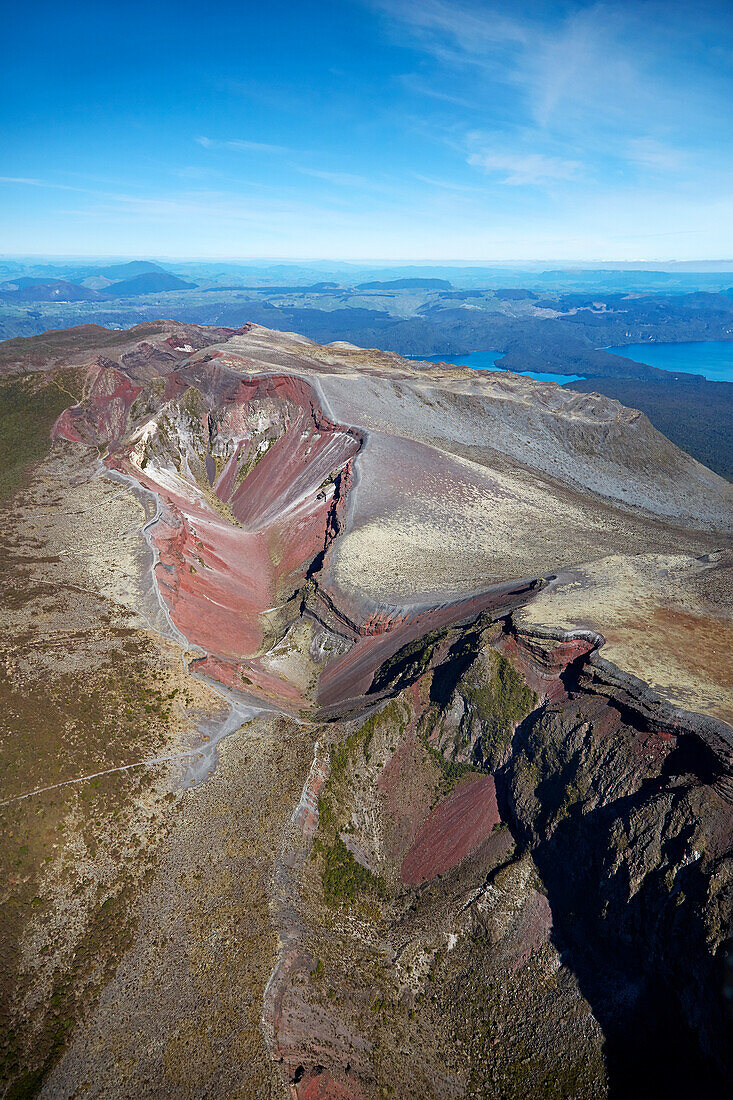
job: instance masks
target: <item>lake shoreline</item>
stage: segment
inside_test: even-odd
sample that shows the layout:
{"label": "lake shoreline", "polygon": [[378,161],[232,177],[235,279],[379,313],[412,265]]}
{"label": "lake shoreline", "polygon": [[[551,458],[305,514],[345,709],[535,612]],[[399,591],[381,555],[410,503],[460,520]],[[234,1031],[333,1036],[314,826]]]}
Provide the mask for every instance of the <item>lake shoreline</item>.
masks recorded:
{"label": "lake shoreline", "polygon": [[601,350],[630,359],[635,362],[658,368],[673,374],[687,374],[701,376],[707,382],[733,382],[733,339],[729,340],[653,342],[635,343],[623,346],[609,346]]}

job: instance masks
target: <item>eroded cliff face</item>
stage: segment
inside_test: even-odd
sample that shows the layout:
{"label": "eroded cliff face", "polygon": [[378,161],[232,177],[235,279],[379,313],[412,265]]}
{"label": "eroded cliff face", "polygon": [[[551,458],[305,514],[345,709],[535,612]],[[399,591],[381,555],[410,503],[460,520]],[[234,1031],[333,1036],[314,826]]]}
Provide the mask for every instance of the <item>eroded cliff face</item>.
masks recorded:
{"label": "eroded cliff face", "polygon": [[98,365],[86,404],[60,416],[53,433],[72,442],[108,443],[104,466],[157,496],[159,511],[149,531],[156,553],[156,580],[174,625],[189,644],[203,652],[198,669],[231,687],[256,689],[260,696],[294,709],[303,704],[318,665],[302,648],[302,636],[293,646],[287,638],[299,615],[298,595],[319,563],[338,528],[338,508],[349,479],[351,463],[361,444],[360,433],[334,425],[324,416],[311,386],[301,379],[279,375],[248,379],[206,361],[194,367],[182,366],[136,387],[111,363]]}
{"label": "eroded cliff face", "polygon": [[[93,703],[106,731],[104,757],[67,764],[66,731],[28,790],[20,766],[6,795],[14,833],[33,836],[33,801],[75,837],[66,847],[60,827],[24,877],[24,919],[5,923],[18,965],[8,982],[8,1088],[52,1096],[217,1093],[308,1098],[681,1095],[722,1086],[733,1072],[722,988],[722,957],[733,911],[733,733],[725,661],[730,494],[724,483],[675,449],[634,412],[522,379],[484,380],[359,349],[328,347],[250,326],[236,332],[166,322],[93,344],[92,334],[48,357],[51,386],[65,385],[75,403],[58,415],[42,479],[58,489],[16,497],[13,514],[38,543],[30,568],[13,546],[13,581],[33,592],[45,562],[67,562],[84,637],[39,599],[19,599],[7,680],[46,685],[65,704],[89,671],[94,646],[108,646],[124,700],[129,648],[156,684],[165,667],[166,688],[144,705],[154,728],[133,739],[137,712],[114,693]],[[69,669],[62,685],[49,658],[19,657],[28,625],[38,618]],[[88,851],[96,827],[102,849],[119,827],[117,883],[113,857],[90,870]],[[106,787],[100,821],[83,799],[84,784],[100,775]],[[123,915],[106,937],[105,907],[124,893]],[[158,777],[130,791],[114,783],[129,770]],[[592,465],[604,445],[614,460],[595,481]],[[88,727],[71,717],[67,728],[90,749]],[[13,367],[41,372],[32,346]],[[55,499],[65,513],[57,530],[48,518]],[[75,915],[64,920],[59,881]]]}
{"label": "eroded cliff face", "polygon": [[688,1089],[722,1087],[731,1074],[730,1031],[722,990],[723,953],[731,921],[733,808],[726,787],[727,764],[684,718],[655,720],[630,703],[624,675],[606,667],[600,677],[592,662],[599,639],[553,639],[517,630],[510,617],[495,623],[485,616],[465,627],[446,630],[400,652],[375,680],[382,690],[398,692],[332,748],[330,777],[317,768],[318,825],[312,816],[286,857],[289,908],[295,899],[301,922],[296,935],[290,915],[280,930],[286,942],[269,1007],[272,1041],[298,1096],[370,1096],[392,1086],[398,1096],[576,1096],[681,1095]]}

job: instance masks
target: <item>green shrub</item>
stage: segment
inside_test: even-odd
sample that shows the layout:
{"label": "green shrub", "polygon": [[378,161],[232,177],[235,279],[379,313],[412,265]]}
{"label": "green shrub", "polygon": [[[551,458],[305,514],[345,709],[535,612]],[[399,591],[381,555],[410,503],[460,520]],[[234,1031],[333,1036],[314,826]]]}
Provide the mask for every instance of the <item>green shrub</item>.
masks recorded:
{"label": "green shrub", "polygon": [[28,467],[43,458],[50,448],[50,433],[55,421],[63,410],[74,404],[73,395],[50,380],[39,386],[37,377],[25,377],[0,383],[0,499],[6,499],[23,484]]}
{"label": "green shrub", "polygon": [[381,897],[385,896],[385,887],[382,879],[358,862],[353,856],[340,837],[336,837],[332,845],[327,848],[321,846],[321,853],[323,857],[322,882],[325,902],[329,905],[348,903],[352,902],[358,894],[369,891]]}
{"label": "green shrub", "polygon": [[506,657],[495,652],[491,654],[493,668],[489,679],[480,679],[475,666],[465,674],[459,684],[459,690],[478,718],[482,726],[481,746],[484,759],[493,767],[498,764],[509,746],[515,727],[536,705],[536,695],[526,685],[521,675]]}

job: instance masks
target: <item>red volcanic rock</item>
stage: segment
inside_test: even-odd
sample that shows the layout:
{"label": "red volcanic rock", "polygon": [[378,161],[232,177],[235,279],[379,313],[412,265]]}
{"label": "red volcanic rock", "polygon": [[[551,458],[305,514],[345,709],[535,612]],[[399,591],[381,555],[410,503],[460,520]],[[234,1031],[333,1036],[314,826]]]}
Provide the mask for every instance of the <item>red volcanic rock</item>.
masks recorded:
{"label": "red volcanic rock", "polygon": [[129,411],[141,389],[112,365],[99,363],[87,373],[87,395],[83,406],[78,406],[65,410],[57,420],[51,434],[53,438],[64,438],[73,442],[103,443],[112,447],[122,438],[126,431]]}
{"label": "red volcanic rock", "polygon": [[652,762],[661,767],[666,757],[677,746],[677,738],[673,733],[662,730],[651,730],[649,731],[641,731],[631,744],[632,752],[635,758],[648,764]]}
{"label": "red volcanic rock", "polygon": [[385,837],[386,850],[391,860],[399,860],[412,845],[421,826],[430,813],[432,797],[432,786],[425,781],[425,748],[415,732],[415,716],[422,712],[416,684],[406,690],[413,700],[413,713],[403,738],[380,772],[377,781],[377,789],[383,803],[385,820],[388,824]]}
{"label": "red volcanic rock", "polygon": [[142,392],[142,387],[135,385],[122,373],[113,367],[105,365],[101,367],[91,387],[85,404],[87,420],[97,440],[104,442],[111,447],[123,438],[127,428],[129,411],[138,395]]}
{"label": "red volcanic rock", "polygon": [[494,779],[490,776],[478,776],[464,781],[433,809],[419,831],[412,846],[402,862],[401,877],[405,885],[416,886],[454,868],[461,860],[479,847],[501,820],[496,801]]}
{"label": "red volcanic rock", "polygon": [[567,695],[561,676],[575,662],[586,656],[595,648],[595,642],[585,638],[575,638],[559,642],[546,641],[544,645],[538,640],[505,632],[495,643],[497,649],[520,669],[527,685],[542,699],[551,702],[561,702]]}
{"label": "red volcanic rock", "polygon": [[405,614],[394,611],[391,612],[381,611],[374,614],[359,627],[359,633],[365,636],[378,636],[394,630],[408,622],[409,617]]}
{"label": "red volcanic rock", "polygon": [[292,1097],[327,1100],[362,1100],[363,1094],[358,1082],[368,1075],[373,1050],[371,1042],[334,1008],[319,1005],[311,1000],[308,977],[313,967],[313,957],[287,945],[265,994],[263,1021],[273,1059],[280,1064]]}
{"label": "red volcanic rock", "polygon": [[237,470],[237,463],[244,444],[241,440],[237,445],[232,455],[225,465],[216,483],[216,492],[220,499],[225,500],[229,500],[234,490],[235,481]]}
{"label": "red volcanic rock", "polygon": [[[239,521],[248,526],[263,526],[284,514],[299,510],[319,488],[335,469],[342,467],[358,450],[358,442],[345,431],[320,431],[305,410],[297,409],[284,434],[273,444],[231,497],[232,510]],[[222,486],[218,485],[217,489],[221,494]]]}
{"label": "red volcanic rock", "polygon": [[76,421],[83,415],[81,408],[76,409],[70,408],[63,411],[57,419],[53,426],[51,433],[51,439],[62,439],[72,442],[83,442],[83,439],[76,425]]}
{"label": "red volcanic rock", "polygon": [[168,606],[173,621],[190,642],[223,657],[243,657],[255,652],[263,640],[258,615],[270,604],[272,595],[271,565],[266,540],[257,534],[244,532],[213,515],[194,511],[189,504],[188,516],[171,503],[153,529],[153,539],[161,558],[156,567],[156,577],[161,595]]}
{"label": "red volcanic rock", "polygon": [[299,1100],[362,1100],[363,1092],[353,1084],[345,1085],[334,1079],[328,1071],[319,1067],[319,1070],[306,1078],[296,1087],[295,1094]]}
{"label": "red volcanic rock", "polygon": [[302,694],[295,684],[262,667],[256,659],[245,662],[230,661],[209,654],[207,657],[194,661],[191,666],[199,673],[235,689],[273,702],[286,711],[297,711],[305,702]]}
{"label": "red volcanic rock", "polygon": [[[141,486],[156,493],[162,508],[149,534],[159,556],[154,575],[173,622],[189,642],[210,654],[211,665],[201,670],[241,689],[244,682],[273,700],[299,705],[304,702],[297,687],[260,667],[254,658],[263,645],[262,614],[304,582],[308,570],[339,530],[338,514],[350,480],[350,464],[360,447],[360,434],[333,424],[322,415],[311,387],[300,378],[276,375],[246,380],[223,366],[208,364],[167,374],[164,393],[173,406],[167,418],[161,453],[150,458],[133,453],[142,431],[131,437],[126,447],[108,456],[107,465],[135,479]],[[113,443],[125,434],[130,408],[139,390],[120,372],[99,367],[84,410],[71,410],[58,421],[57,431],[68,439],[96,441],[102,428]],[[236,522],[208,496],[191,472],[191,462],[205,465],[211,485],[216,465],[205,441],[215,438],[228,444],[231,454],[214,483],[214,491]],[[252,408],[260,409],[272,431],[265,451],[252,432]],[[205,410],[193,412],[183,399],[188,389],[198,390]],[[156,440],[157,429],[152,421],[148,438]]]}
{"label": "red volcanic rock", "polygon": [[[473,619],[483,612],[499,608],[505,613],[526,600],[532,589],[532,582],[513,582],[494,586],[474,596],[410,614],[376,613],[363,625],[353,628],[357,641],[346,654],[330,663],[319,677],[318,702],[325,708],[358,697],[369,689],[376,669],[405,645],[432,631]],[[374,625],[379,622],[385,624],[381,630]]]}

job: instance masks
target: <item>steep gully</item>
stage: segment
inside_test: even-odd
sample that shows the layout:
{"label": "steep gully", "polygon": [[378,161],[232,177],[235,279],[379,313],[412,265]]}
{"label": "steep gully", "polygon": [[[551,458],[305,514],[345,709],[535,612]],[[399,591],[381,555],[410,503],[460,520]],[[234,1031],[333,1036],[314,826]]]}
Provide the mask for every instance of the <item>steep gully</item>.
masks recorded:
{"label": "steep gully", "polygon": [[[165,455],[141,452],[145,424],[128,435],[129,412],[143,390],[112,365],[100,364],[84,406],[66,411],[54,427],[57,438],[108,446],[103,462],[109,474],[155,496],[156,512],[143,531],[153,552],[152,577],[171,631],[195,658],[189,667],[226,692],[230,710],[213,741],[265,707],[327,720],[363,712],[411,682],[420,673],[409,657],[416,643],[435,631],[453,631],[455,645],[488,621],[502,622],[494,645],[515,663],[540,700],[537,710],[517,726],[509,757],[494,771],[499,812],[518,838],[530,843],[549,894],[558,941],[570,945],[577,974],[607,1034],[614,1035],[616,1004],[598,984],[588,946],[599,932],[597,912],[585,914],[581,938],[574,932],[579,886],[570,872],[578,839],[562,824],[550,835],[522,809],[510,763],[552,709],[573,707],[579,698],[594,701],[597,724],[626,721],[664,746],[665,768],[656,786],[666,791],[675,775],[692,773],[730,805],[733,800],[733,748],[728,727],[714,720],[678,710],[662,702],[647,686],[599,657],[604,638],[587,631],[517,631],[511,614],[554,578],[535,578],[496,587],[466,599],[419,610],[387,609],[358,622],[338,609],[338,598],[320,583],[330,551],[343,528],[356,455],[367,440],[366,432],[334,423],[323,412],[312,385],[292,375],[245,377],[215,366],[209,373],[199,363],[174,370],[166,377],[164,399],[174,406],[193,389],[204,397],[204,407],[194,407],[182,436],[200,426],[203,443],[233,426],[247,437],[246,410],[254,405],[271,411],[284,401],[283,430],[248,466],[247,441],[240,439],[228,455],[198,454],[212,492],[208,498],[197,486],[195,448],[179,447],[179,473],[173,476]],[[320,668],[315,701],[266,664],[267,651],[299,622],[306,622],[333,642],[335,655]],[[265,1029],[275,1056],[278,1049],[277,988],[287,977],[282,953],[265,998]],[[310,812],[295,814],[301,821],[317,812],[308,788],[322,772],[317,749],[301,802]],[[444,703],[459,674],[446,652],[442,676]],[[596,816],[605,820],[622,809],[612,803],[599,806]],[[269,640],[259,621],[267,614],[273,618]],[[627,959],[629,971],[639,961],[637,945]],[[628,797],[630,808],[642,797],[641,789]],[[217,514],[215,498],[231,511]],[[213,757],[193,777],[204,777]]]}

